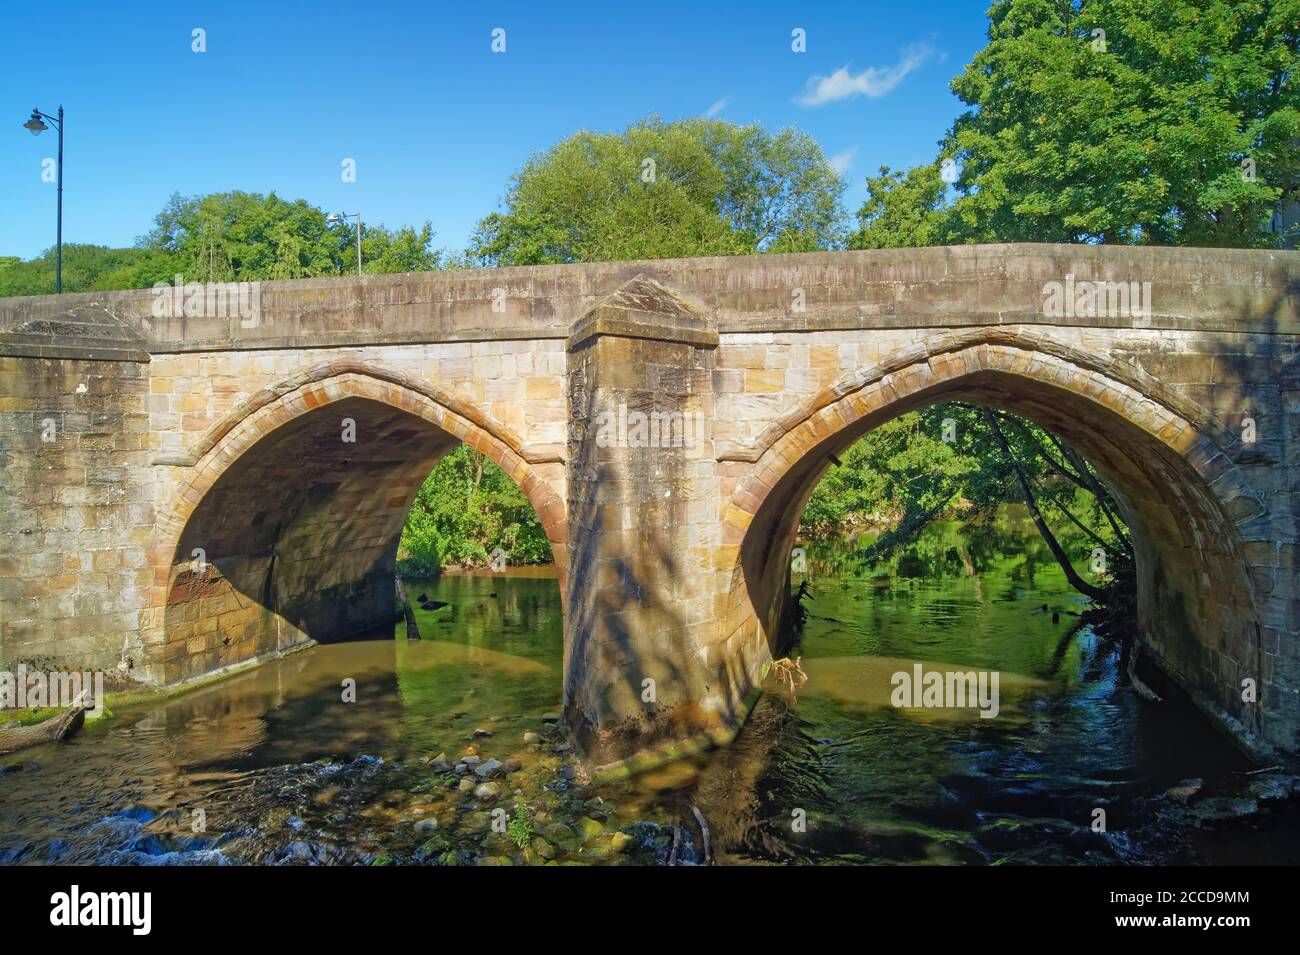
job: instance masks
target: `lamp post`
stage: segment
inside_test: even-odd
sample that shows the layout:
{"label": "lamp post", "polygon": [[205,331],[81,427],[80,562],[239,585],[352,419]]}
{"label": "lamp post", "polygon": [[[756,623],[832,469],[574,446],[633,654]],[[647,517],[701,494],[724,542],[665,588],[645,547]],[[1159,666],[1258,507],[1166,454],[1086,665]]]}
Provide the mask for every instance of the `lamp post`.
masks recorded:
{"label": "lamp post", "polygon": [[326,217],[326,221],[330,223],[340,222],[348,218],[356,218],[356,232],[357,264],[358,276],[362,276],[362,263],[361,236],[362,224],[359,212],[351,214],[342,213],[344,214],[331,213]]}
{"label": "lamp post", "polygon": [[59,106],[56,118],[40,112],[38,108],[33,108],[31,117],[23,126],[35,136],[49,128],[42,120],[46,119],[53,123],[58,133],[58,150],[56,174],[57,178],[56,275],[56,294],[61,292],[62,228],[63,156],[64,126],[64,108]]}

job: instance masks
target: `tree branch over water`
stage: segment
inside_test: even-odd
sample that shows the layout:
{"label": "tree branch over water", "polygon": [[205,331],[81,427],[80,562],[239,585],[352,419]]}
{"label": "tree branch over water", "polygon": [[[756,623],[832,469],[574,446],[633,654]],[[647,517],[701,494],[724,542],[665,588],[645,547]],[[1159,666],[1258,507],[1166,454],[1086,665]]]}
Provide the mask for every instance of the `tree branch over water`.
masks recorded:
{"label": "tree branch over water", "polygon": [[1016,477],[1023,499],[1040,534],[1065,574],[1067,581],[1078,591],[1096,602],[1103,602],[1106,594],[1105,590],[1089,583],[1079,575],[1042,515],[1031,487],[1020,464],[1016,459],[994,413],[985,407],[983,415]]}

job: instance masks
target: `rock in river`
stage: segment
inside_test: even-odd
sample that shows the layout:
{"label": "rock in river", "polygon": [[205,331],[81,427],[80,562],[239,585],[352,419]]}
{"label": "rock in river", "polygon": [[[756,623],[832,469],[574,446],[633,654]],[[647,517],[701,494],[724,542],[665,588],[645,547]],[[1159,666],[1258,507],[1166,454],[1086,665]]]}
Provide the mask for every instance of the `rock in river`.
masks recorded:
{"label": "rock in river", "polygon": [[605,826],[601,823],[593,819],[584,817],[577,820],[578,833],[584,842],[589,842],[605,831]]}
{"label": "rock in river", "polygon": [[1177,786],[1173,787],[1166,791],[1165,797],[1183,804],[1189,803],[1201,790],[1203,783],[1201,779],[1185,779],[1180,781]]}

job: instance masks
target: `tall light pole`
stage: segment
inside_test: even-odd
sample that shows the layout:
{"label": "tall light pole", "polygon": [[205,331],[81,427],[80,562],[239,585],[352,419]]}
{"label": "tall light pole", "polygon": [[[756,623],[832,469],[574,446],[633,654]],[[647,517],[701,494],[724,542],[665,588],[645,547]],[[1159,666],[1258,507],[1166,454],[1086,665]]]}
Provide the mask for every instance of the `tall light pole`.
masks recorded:
{"label": "tall light pole", "polygon": [[56,118],[43,113],[34,107],[31,116],[23,126],[35,136],[50,128],[41,120],[46,119],[53,123],[58,133],[58,151],[56,173],[57,178],[56,275],[56,294],[61,292],[62,227],[63,157],[64,125],[64,108],[60,105]]}
{"label": "tall light pole", "polygon": [[351,214],[343,214],[331,213],[326,217],[326,221],[330,223],[340,222],[348,218],[356,218],[356,232],[357,264],[358,276],[362,276],[362,262],[361,239],[362,224],[359,212]]}

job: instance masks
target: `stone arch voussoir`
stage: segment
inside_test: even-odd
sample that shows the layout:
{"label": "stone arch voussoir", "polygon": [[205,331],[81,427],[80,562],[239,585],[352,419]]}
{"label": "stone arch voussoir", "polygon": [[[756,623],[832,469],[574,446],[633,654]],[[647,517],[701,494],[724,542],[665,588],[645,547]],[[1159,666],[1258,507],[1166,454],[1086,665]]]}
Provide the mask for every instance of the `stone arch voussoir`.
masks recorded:
{"label": "stone arch voussoir", "polygon": [[[519,438],[490,416],[441,389],[414,380],[400,372],[346,360],[319,365],[258,392],[231,411],[205,433],[194,448],[193,461],[157,523],[157,543],[154,550],[154,566],[169,575],[176,551],[189,519],[217,480],[250,448],[282,426],[314,410],[348,398],[364,398],[403,410],[440,428],[484,454],[506,472],[526,496],[541,521],[563,578],[567,565],[567,521],[564,501],[523,455]],[[155,607],[164,604],[168,581],[162,573],[155,581]]]}
{"label": "stone arch voussoir", "polygon": [[743,531],[777,482],[807,450],[866,415],[876,413],[920,391],[956,381],[980,371],[994,371],[1030,379],[1084,396],[1116,413],[1175,451],[1212,487],[1236,523],[1257,517],[1267,505],[1235,464],[1242,447],[1239,437],[1197,404],[1160,383],[1136,365],[1059,341],[1036,330],[1010,327],[956,331],[897,351],[886,363],[866,366],[843,376],[800,403],[768,427],[748,447],[728,455],[726,459],[752,462],[755,469],[733,494],[725,516],[727,524]]}

